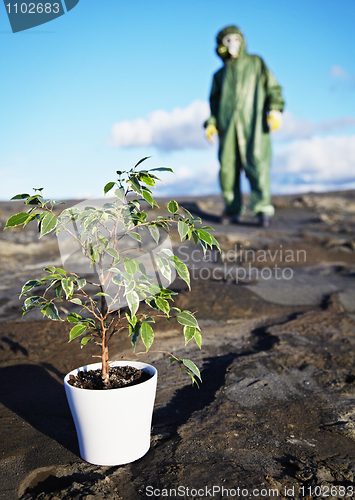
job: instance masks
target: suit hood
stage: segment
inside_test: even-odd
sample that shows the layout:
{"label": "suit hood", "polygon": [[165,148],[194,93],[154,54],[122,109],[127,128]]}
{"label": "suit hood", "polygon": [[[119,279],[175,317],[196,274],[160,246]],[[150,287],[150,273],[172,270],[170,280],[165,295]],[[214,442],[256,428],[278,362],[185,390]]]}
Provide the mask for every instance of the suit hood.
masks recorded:
{"label": "suit hood", "polygon": [[224,60],[231,58],[227,48],[222,41],[225,36],[231,34],[238,34],[241,38],[241,43],[238,57],[242,56],[246,53],[245,42],[243,35],[239,28],[235,25],[231,25],[221,30],[216,37],[217,45],[216,51],[219,56]]}

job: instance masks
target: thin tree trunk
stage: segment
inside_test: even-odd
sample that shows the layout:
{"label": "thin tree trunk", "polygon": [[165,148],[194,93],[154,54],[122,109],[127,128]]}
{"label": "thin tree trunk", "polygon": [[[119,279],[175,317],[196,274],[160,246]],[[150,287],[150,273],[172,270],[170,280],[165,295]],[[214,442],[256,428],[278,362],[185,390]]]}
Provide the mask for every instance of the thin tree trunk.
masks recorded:
{"label": "thin tree trunk", "polygon": [[108,354],[108,350],[106,332],[104,329],[102,332],[102,381],[104,385],[105,388],[107,388],[109,383],[109,371]]}

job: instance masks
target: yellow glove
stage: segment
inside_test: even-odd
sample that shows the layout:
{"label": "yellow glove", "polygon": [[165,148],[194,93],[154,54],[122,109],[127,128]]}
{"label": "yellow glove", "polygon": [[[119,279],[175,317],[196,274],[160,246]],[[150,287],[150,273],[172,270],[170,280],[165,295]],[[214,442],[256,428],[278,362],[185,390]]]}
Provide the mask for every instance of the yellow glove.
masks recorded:
{"label": "yellow glove", "polygon": [[268,114],[267,119],[267,123],[270,131],[274,131],[278,130],[281,126],[282,120],[282,115],[280,111],[276,110],[270,110]]}
{"label": "yellow glove", "polygon": [[207,139],[211,144],[214,142],[212,136],[218,133],[216,126],[212,124],[211,124],[207,126],[205,130],[205,134]]}

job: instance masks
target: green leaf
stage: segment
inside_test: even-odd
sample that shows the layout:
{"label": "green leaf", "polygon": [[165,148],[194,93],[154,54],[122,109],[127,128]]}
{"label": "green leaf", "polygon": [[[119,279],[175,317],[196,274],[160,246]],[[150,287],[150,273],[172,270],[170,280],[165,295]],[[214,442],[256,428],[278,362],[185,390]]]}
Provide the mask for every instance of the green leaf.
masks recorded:
{"label": "green leaf", "polygon": [[61,294],[62,292],[62,286],[60,281],[58,285],[57,285],[55,289],[56,297],[60,300],[62,300]]}
{"label": "green leaf", "polygon": [[129,275],[133,276],[137,270],[137,261],[134,259],[130,259],[126,257],[124,259],[124,266],[126,271]]}
{"label": "green leaf", "polygon": [[178,211],[178,204],[175,200],[171,200],[168,204],[167,209],[168,207],[169,212],[174,214],[175,213]]}
{"label": "green leaf", "polygon": [[76,282],[79,289],[82,289],[86,284],[86,280],[82,278],[83,279],[77,279]]}
{"label": "green leaf", "polygon": [[143,195],[141,187],[136,177],[131,177],[130,180],[127,181],[127,184],[131,187],[133,191],[142,196]]}
{"label": "green leaf", "polygon": [[148,322],[148,323],[150,322],[155,323],[155,320],[150,316],[148,317],[144,317],[146,318],[142,321],[144,322]]}
{"label": "green leaf", "polygon": [[146,348],[147,353],[149,349],[153,343],[154,339],[154,332],[151,326],[147,322],[143,322],[141,325],[140,331],[142,340]]}
{"label": "green leaf", "polygon": [[106,247],[108,243],[108,239],[105,237],[101,235],[98,235],[98,238],[100,242],[103,246],[104,247]]}
{"label": "green leaf", "polygon": [[82,320],[83,324],[86,324],[88,328],[89,327],[94,329],[96,328],[95,321],[91,318],[85,318]]}
{"label": "green leaf", "polygon": [[70,323],[79,323],[82,319],[83,318],[79,315],[75,313],[70,313],[67,317],[67,321]]}
{"label": "green leaf", "polygon": [[56,272],[66,276],[67,272],[66,274],[66,271],[60,268],[55,268],[55,270]]}
{"label": "green leaf", "polygon": [[70,300],[70,302],[75,304],[78,305],[82,305],[82,303],[81,299],[78,298],[74,298]]}
{"label": "green leaf", "polygon": [[179,276],[185,281],[188,286],[189,290],[191,290],[190,282],[190,278],[189,271],[186,265],[182,262],[175,255],[173,263]]}
{"label": "green leaf", "polygon": [[127,231],[127,235],[139,242],[141,241],[141,236],[137,233],[132,231],[129,231],[128,233]]}
{"label": "green leaf", "polygon": [[174,257],[174,256],[173,252],[169,249],[161,249],[159,253],[163,253],[169,256],[170,257]]}
{"label": "green leaf", "polygon": [[169,264],[167,260],[163,257],[158,257],[157,260],[157,265],[160,271],[165,278],[169,281],[171,280],[171,269]]}
{"label": "green leaf", "polygon": [[156,304],[155,299],[154,297],[150,297],[146,299],[145,300],[146,304],[150,306],[152,309],[159,310],[159,309]]}
{"label": "green leaf", "polygon": [[15,227],[25,223],[28,218],[31,217],[28,213],[19,213],[10,217],[7,221],[4,229],[8,228],[9,227]]}
{"label": "green leaf", "polygon": [[33,305],[34,304],[38,303],[39,300],[43,298],[40,296],[30,296],[32,297],[28,297],[24,302],[24,305],[26,309]]}
{"label": "green leaf", "polygon": [[[61,281],[55,280],[56,281],[51,280],[47,282],[47,287],[46,285],[45,293],[51,288],[54,286],[56,286],[57,287],[58,285],[61,286]],[[43,282],[47,281],[46,278],[43,278],[42,281]]]}
{"label": "green leaf", "polygon": [[26,205],[41,205],[41,202],[44,202],[43,198],[41,196],[37,195],[35,195],[28,197],[28,198],[25,202]]}
{"label": "green leaf", "polygon": [[155,180],[147,173],[141,173],[139,177],[141,181],[145,183],[147,185],[153,187],[155,186]]}
{"label": "green leaf", "polygon": [[52,302],[50,302],[41,307],[41,310],[43,314],[52,320],[61,321],[62,321],[60,317],[57,309],[54,303]]}
{"label": "green leaf", "polygon": [[186,208],[182,207],[185,212],[189,215],[190,219],[194,218],[193,217],[192,215]]}
{"label": "green leaf", "polygon": [[50,273],[54,273],[56,272],[56,268],[54,267],[46,267],[44,270]]}
{"label": "green leaf", "polygon": [[81,348],[82,348],[86,345],[92,340],[94,339],[91,337],[83,337],[81,341]]}
{"label": "green leaf", "polygon": [[139,298],[138,294],[134,291],[130,291],[132,292],[127,293],[126,298],[130,310],[132,315],[135,315],[136,311],[137,312],[139,305]]}
{"label": "green leaf", "polygon": [[51,280],[57,280],[59,281],[63,279],[61,275],[57,273],[53,274],[51,274],[41,279],[42,283],[45,283]]}
{"label": "green leaf", "polygon": [[125,196],[125,190],[123,186],[120,186],[119,188],[114,191],[115,195],[120,201],[124,202]]}
{"label": "green leaf", "polygon": [[196,328],[194,337],[197,344],[200,349],[201,349],[202,345],[202,336],[200,332],[199,332]]}
{"label": "green leaf", "polygon": [[[130,311],[126,311],[125,314],[126,317],[129,324],[130,325],[133,327],[137,324],[138,320],[138,318],[134,315],[132,315]],[[130,332],[130,336],[131,334],[133,332]]]}
{"label": "green leaf", "polygon": [[125,295],[135,290],[136,284],[134,280],[133,280],[129,282],[126,281],[125,284]]}
{"label": "green leaf", "polygon": [[153,207],[155,203],[155,202],[152,195],[147,191],[143,191],[143,198]]}
{"label": "green leaf", "polygon": [[41,222],[41,231],[40,238],[46,234],[52,231],[56,227],[58,220],[56,216],[54,214],[50,213],[46,213],[43,218]]}
{"label": "green leaf", "polygon": [[25,193],[21,194],[19,194],[11,198],[11,200],[20,200],[25,199],[29,197],[30,197],[30,195]]}
{"label": "green leaf", "polygon": [[156,295],[160,293],[161,291],[161,287],[155,283],[151,283],[150,287],[149,289],[152,295]]}
{"label": "green leaf", "polygon": [[141,332],[140,323],[138,320],[137,323],[136,322],[135,326],[129,325],[129,328],[131,337],[131,341],[133,348],[133,352],[135,351],[135,347],[138,340]]}
{"label": "green leaf", "polygon": [[123,284],[123,278],[121,273],[119,271],[116,275],[111,278],[113,284],[118,285],[118,286]]}
{"label": "green leaf", "polygon": [[160,293],[157,294],[159,297],[167,299],[171,299],[172,297],[172,295],[178,295],[178,293],[168,289],[160,287]]}
{"label": "green leaf", "polygon": [[115,259],[119,260],[120,258],[119,254],[116,249],[109,247],[105,249],[106,253],[108,254]]}
{"label": "green leaf", "polygon": [[32,214],[31,214],[25,222],[24,221],[23,227],[27,227],[25,226],[30,222],[35,219],[37,219],[41,216],[38,214],[34,214],[36,213]]}
{"label": "green leaf", "polygon": [[202,229],[196,229],[196,231],[200,239],[204,241],[211,246],[212,246],[213,242],[212,237],[208,232]]}
{"label": "green leaf", "polygon": [[[147,271],[143,263],[141,262],[139,262],[138,267],[137,265],[138,269],[138,270],[143,276],[147,277]],[[150,277],[149,279],[151,279]]]}
{"label": "green leaf", "polygon": [[104,194],[108,194],[106,193],[108,192],[114,187],[115,183],[116,182],[111,182],[107,183],[104,187]]}
{"label": "green leaf", "polygon": [[69,337],[69,342],[70,342],[76,338],[81,335],[87,330],[87,326],[80,324],[78,324],[71,329]]}
{"label": "green leaf", "polygon": [[187,223],[183,221],[179,221],[178,224],[178,230],[181,240],[187,235],[189,228],[188,224],[185,224]]}
{"label": "green leaf", "polygon": [[198,324],[196,319],[190,311],[186,311],[179,312],[176,318],[179,323],[185,326],[193,327],[195,328],[199,328]]}
{"label": "green leaf", "polygon": [[149,225],[148,228],[149,231],[154,240],[155,240],[158,245],[159,242],[159,237],[160,237],[159,233],[159,229],[154,225]]}
{"label": "green leaf", "polygon": [[143,162],[152,157],[150,156],[146,156],[148,157],[144,157],[138,161],[134,167],[134,169],[136,168]]}
{"label": "green leaf", "polygon": [[68,278],[63,278],[61,282],[62,284],[63,289],[66,295],[66,299],[70,299],[73,293],[74,289],[74,285],[73,280],[72,280]]}
{"label": "green leaf", "polygon": [[194,338],[195,333],[196,329],[195,327],[184,326],[183,332],[185,337],[185,345],[193,338]]}
{"label": "green leaf", "polygon": [[202,381],[199,369],[198,368],[191,360],[186,359],[182,359],[183,364],[196,376],[198,377],[201,382],[203,382]]}
{"label": "green leaf", "polygon": [[125,281],[129,282],[133,279],[133,275],[130,274],[126,272],[122,271],[121,274]]}
{"label": "green leaf", "polygon": [[96,244],[94,247],[90,247],[89,251],[92,262],[95,262],[99,260],[99,253],[97,249],[97,248]]}
{"label": "green leaf", "polygon": [[25,293],[31,290],[35,287],[41,286],[43,284],[41,281],[37,280],[29,280],[23,285],[19,299]]}
{"label": "green leaf", "polygon": [[166,314],[169,315],[170,311],[170,307],[168,301],[164,299],[157,297],[156,296],[155,301],[156,305]]}
{"label": "green leaf", "polygon": [[168,171],[173,173],[173,169],[166,167],[161,167],[157,168],[149,169],[149,172],[154,171]]}
{"label": "green leaf", "polygon": [[206,252],[208,248],[208,246],[206,242],[202,240],[200,240],[200,243],[204,253],[205,256],[206,254]]}
{"label": "green leaf", "polygon": [[220,246],[218,242],[214,236],[212,235],[211,234],[212,241],[214,246],[215,245],[219,251],[221,251]]}

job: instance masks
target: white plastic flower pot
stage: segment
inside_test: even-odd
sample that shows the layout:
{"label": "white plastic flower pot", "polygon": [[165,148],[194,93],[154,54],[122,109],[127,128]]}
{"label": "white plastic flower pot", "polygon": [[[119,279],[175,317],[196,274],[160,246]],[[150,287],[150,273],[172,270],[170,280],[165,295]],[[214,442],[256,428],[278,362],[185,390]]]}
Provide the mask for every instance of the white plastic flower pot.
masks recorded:
{"label": "white plastic flower pot", "polygon": [[72,371],[65,376],[64,383],[67,398],[74,421],[77,433],[81,457],[87,462],[97,465],[120,465],[132,462],[144,456],[150,448],[150,438],[152,417],[157,381],[157,371],[153,366],[139,362],[117,361],[110,366],[124,366],[129,365],[147,372],[152,375],[150,379],[136,385],[117,389],[101,390],[84,389],[71,386],[68,382],[70,374],[75,376],[79,371],[87,371],[101,368],[101,362],[81,367]]}

